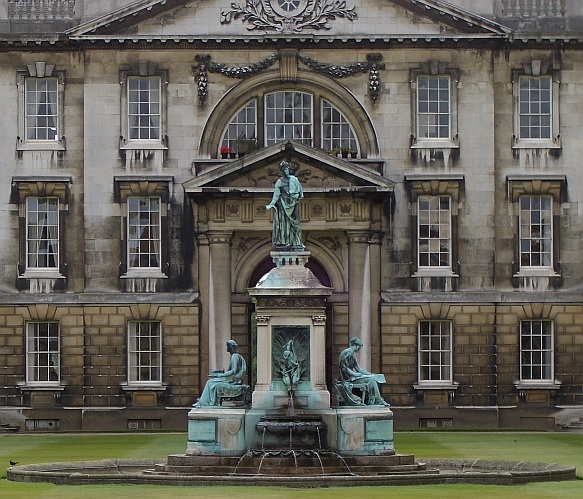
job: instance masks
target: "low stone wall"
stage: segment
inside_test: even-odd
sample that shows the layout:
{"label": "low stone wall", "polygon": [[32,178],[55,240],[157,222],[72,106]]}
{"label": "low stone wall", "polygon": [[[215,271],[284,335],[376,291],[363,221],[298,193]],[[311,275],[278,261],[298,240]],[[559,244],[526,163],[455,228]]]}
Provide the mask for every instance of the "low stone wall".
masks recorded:
{"label": "low stone wall", "polygon": [[520,462],[491,461],[476,459],[428,459],[423,461],[427,466],[427,472],[404,474],[379,473],[371,476],[355,476],[351,475],[337,476],[323,474],[316,476],[236,476],[232,475],[220,476],[211,476],[168,474],[154,474],[153,470],[156,465],[162,464],[165,460],[110,460],[63,463],[54,463],[14,466],[7,469],[7,480],[19,482],[47,482],[72,485],[121,483],[126,484],[187,485],[273,485],[295,487],[314,487],[336,485],[354,486],[359,485],[406,485],[468,483],[500,485],[513,485],[531,482],[572,480],[576,478],[575,467],[557,464]]}

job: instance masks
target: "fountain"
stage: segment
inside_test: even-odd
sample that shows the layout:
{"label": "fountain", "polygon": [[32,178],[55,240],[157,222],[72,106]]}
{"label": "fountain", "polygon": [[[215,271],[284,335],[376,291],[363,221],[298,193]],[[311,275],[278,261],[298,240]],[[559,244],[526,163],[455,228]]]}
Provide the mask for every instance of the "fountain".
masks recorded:
{"label": "fountain", "polygon": [[[355,355],[364,345],[356,336],[339,356],[339,379],[334,385],[338,405],[332,407],[330,393],[326,385],[325,356],[326,301],[333,290],[322,285],[306,266],[310,253],[301,245],[297,203],[302,196],[301,185],[289,172],[289,163],[281,162],[283,177],[276,183],[274,196],[267,209],[275,209],[273,239],[276,250],[270,254],[276,266],[249,293],[256,300],[257,339],[258,345],[257,382],[253,390],[241,382],[247,366],[232,339],[226,342],[231,358],[227,371],[213,371],[200,398],[188,413],[188,442],[185,454],[171,455],[163,463],[114,460],[78,463],[57,463],[12,467],[7,472],[8,479],[20,481],[51,481],[55,483],[153,483],[177,485],[238,484],[258,484],[302,486],[355,485],[420,484],[462,482],[509,484],[540,480],[575,479],[575,468],[560,465],[490,462],[475,460],[437,460],[430,466],[416,461],[413,455],[396,455],[393,443],[393,413],[380,394],[378,384],[384,382],[384,375],[370,373],[360,367]],[[363,334],[368,334],[368,326],[363,324]],[[228,398],[230,406],[221,405]]]}

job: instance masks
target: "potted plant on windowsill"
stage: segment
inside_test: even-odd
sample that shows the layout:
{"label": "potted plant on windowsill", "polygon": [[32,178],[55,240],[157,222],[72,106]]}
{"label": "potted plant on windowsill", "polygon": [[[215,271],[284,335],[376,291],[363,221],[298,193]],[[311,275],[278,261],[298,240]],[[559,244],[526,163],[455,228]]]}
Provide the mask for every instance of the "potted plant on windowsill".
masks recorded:
{"label": "potted plant on windowsill", "polygon": [[245,154],[253,152],[257,149],[257,143],[255,139],[238,138],[236,142],[237,144],[237,152],[239,157],[243,157]]}
{"label": "potted plant on windowsill", "polygon": [[329,152],[329,154],[335,157],[339,156],[341,153],[341,148],[339,147],[333,147]]}
{"label": "potted plant on windowsill", "polygon": [[231,150],[231,148],[227,146],[221,146],[220,148],[220,152],[221,156],[223,159],[227,159]]}

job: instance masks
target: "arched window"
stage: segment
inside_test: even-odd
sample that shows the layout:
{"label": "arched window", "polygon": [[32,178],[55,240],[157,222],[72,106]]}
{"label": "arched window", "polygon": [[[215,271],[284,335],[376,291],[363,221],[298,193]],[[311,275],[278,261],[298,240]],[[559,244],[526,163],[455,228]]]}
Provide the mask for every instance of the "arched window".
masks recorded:
{"label": "arched window", "polygon": [[353,153],[359,153],[359,146],[352,126],[342,112],[327,100],[311,93],[299,91],[276,91],[267,93],[244,104],[233,116],[225,129],[220,144],[221,148],[227,147],[232,153],[248,152],[256,147],[267,146],[286,140],[295,140],[330,151],[348,150]]}

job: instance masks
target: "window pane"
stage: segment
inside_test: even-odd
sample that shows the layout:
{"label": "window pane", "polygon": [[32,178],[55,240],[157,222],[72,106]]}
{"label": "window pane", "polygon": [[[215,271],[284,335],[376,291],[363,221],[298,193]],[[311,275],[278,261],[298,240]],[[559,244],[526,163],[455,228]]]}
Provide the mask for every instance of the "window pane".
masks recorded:
{"label": "window pane", "polygon": [[59,336],[59,326],[57,322],[28,322],[26,326],[27,342],[27,383],[58,383],[60,379],[60,359]]}
{"label": "window pane", "polygon": [[59,266],[59,225],[58,198],[54,197],[26,197],[26,228],[27,268],[36,268],[34,269],[46,268],[57,269]]}
{"label": "window pane", "polygon": [[128,123],[129,127],[128,134],[131,139],[143,140],[160,139],[161,135],[160,130],[160,124],[161,120],[159,103],[161,102],[160,85],[160,77],[130,77],[128,80]]}
{"label": "window pane", "polygon": [[419,139],[428,138],[433,138],[450,139],[450,78],[445,76],[438,77],[420,76],[417,81],[417,125],[418,123],[417,135]]}
{"label": "window pane", "polygon": [[128,261],[128,269],[137,268],[154,268],[161,269],[161,234],[160,201],[160,197],[128,197],[127,247]]}
{"label": "window pane", "polygon": [[58,117],[58,91],[57,78],[27,78],[25,82],[25,93],[24,97],[26,140],[34,141],[37,140],[54,140],[58,139],[59,133],[57,129]]}
{"label": "window pane", "polygon": [[521,361],[521,380],[526,381],[552,381],[553,377],[553,354],[552,321],[529,321],[521,321],[521,339],[520,343],[521,349],[521,353],[520,357]]}
{"label": "window pane", "polygon": [[451,248],[451,198],[448,196],[423,196],[418,199],[418,226],[417,230],[418,242],[418,263],[419,267],[440,267],[451,268],[450,258]]}
{"label": "window pane", "polygon": [[161,383],[161,327],[159,322],[149,321],[133,321],[128,324],[128,382],[133,383],[145,382],[152,383]]}
{"label": "window pane", "polygon": [[521,139],[551,139],[552,100],[551,91],[551,78],[547,76],[535,77],[522,76],[520,80],[519,102],[518,106],[520,129],[519,131]]}
{"label": "window pane", "polygon": [[264,100],[265,104],[265,113],[266,145],[270,145],[279,141],[291,139],[301,141],[312,146],[312,96],[308,93],[288,91],[282,91],[266,95]]}
{"label": "window pane", "polygon": [[323,139],[322,144],[322,148],[327,151],[337,148],[349,150],[357,152],[358,148],[355,135],[349,123],[342,113],[326,100],[322,100],[322,135]]}
{"label": "window pane", "polygon": [[520,261],[522,267],[552,267],[552,236],[553,232],[552,223],[552,199],[548,196],[522,196],[520,199],[520,236],[519,234]]}
{"label": "window pane", "polygon": [[425,381],[444,382],[452,382],[451,373],[451,338],[452,330],[450,321],[420,321],[419,326],[418,351],[419,375],[419,382]]}

